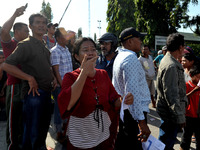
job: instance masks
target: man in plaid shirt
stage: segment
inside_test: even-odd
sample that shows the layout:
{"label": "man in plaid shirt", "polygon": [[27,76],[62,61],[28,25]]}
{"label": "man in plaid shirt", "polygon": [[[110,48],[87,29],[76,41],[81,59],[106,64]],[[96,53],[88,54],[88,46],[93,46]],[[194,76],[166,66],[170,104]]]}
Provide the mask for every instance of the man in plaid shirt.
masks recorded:
{"label": "man in plaid shirt", "polygon": [[51,64],[56,78],[58,83],[58,86],[54,92],[52,93],[54,97],[55,102],[54,111],[54,122],[56,129],[57,135],[57,139],[60,143],[64,142],[65,138],[63,124],[67,121],[62,121],[60,115],[58,106],[57,101],[58,94],[59,94],[61,89],[62,83],[63,78],[66,73],[73,71],[72,61],[71,56],[71,54],[66,46],[67,42],[68,42],[67,39],[68,34],[66,30],[63,28],[58,28],[55,32],[55,36],[57,43],[50,51],[51,51]]}

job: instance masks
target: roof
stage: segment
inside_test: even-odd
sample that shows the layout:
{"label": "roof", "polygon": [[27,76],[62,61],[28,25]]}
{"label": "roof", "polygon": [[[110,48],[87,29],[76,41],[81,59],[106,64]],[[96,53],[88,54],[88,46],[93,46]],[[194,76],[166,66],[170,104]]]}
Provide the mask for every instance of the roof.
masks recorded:
{"label": "roof", "polygon": [[184,40],[187,41],[193,41],[200,42],[200,36],[195,35],[197,34],[192,33],[178,32],[184,36]]}

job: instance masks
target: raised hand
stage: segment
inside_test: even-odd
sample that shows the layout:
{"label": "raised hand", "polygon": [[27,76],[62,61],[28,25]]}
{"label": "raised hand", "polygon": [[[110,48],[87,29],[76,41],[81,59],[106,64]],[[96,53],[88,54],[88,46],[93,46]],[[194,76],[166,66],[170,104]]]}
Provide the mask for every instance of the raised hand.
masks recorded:
{"label": "raised hand", "polygon": [[20,6],[22,7],[17,8],[14,14],[17,18],[18,17],[24,14],[24,12],[26,9],[26,7],[24,6]]}
{"label": "raised hand", "polygon": [[85,54],[83,60],[81,64],[81,67],[80,67],[83,72],[86,73],[87,76],[90,76],[96,73],[95,72],[96,61],[98,57],[99,56],[96,56],[92,58],[88,59],[90,58]]}

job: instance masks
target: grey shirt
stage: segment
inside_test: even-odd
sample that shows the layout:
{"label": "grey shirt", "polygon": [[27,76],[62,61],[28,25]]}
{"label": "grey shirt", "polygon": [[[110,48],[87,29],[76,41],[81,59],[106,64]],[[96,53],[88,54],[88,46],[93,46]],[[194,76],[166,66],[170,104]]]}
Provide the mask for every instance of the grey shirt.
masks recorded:
{"label": "grey shirt", "polygon": [[186,86],[184,78],[184,70],[181,64],[168,52],[167,52],[160,64],[157,77],[157,81],[156,82],[158,95],[157,96],[157,101],[158,99],[157,106],[157,111],[161,118],[166,121],[171,121],[175,123],[180,124],[185,122],[185,106],[187,102],[186,91]]}
{"label": "grey shirt", "polygon": [[142,65],[143,68],[145,72],[146,78],[148,80],[153,80],[155,76],[155,70],[153,60],[151,56],[149,54],[148,58],[147,58],[140,56],[138,59]]}

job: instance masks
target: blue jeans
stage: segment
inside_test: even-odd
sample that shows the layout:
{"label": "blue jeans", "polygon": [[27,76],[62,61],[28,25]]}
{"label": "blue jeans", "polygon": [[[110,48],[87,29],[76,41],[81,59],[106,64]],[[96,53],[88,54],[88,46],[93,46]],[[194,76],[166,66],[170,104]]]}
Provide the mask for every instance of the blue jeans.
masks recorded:
{"label": "blue jeans", "polygon": [[24,125],[23,144],[23,149],[26,150],[46,150],[46,146],[45,142],[51,118],[51,109],[52,105],[51,100],[51,94],[50,92],[46,92],[40,89],[38,91],[40,94],[40,96],[37,95],[37,93],[34,97],[31,92],[30,94],[25,96],[24,101],[24,107],[23,111],[24,117]]}
{"label": "blue jeans", "polygon": [[165,150],[173,150],[174,144],[175,144],[178,131],[178,124],[176,124],[170,121],[165,121],[161,119],[161,124],[159,134],[159,140],[163,142],[166,145]]}
{"label": "blue jeans", "polygon": [[58,87],[52,92],[54,99],[54,123],[56,128],[56,132],[61,132],[62,130],[62,120],[60,114],[58,105],[57,98],[61,90],[61,89],[62,88]]}

